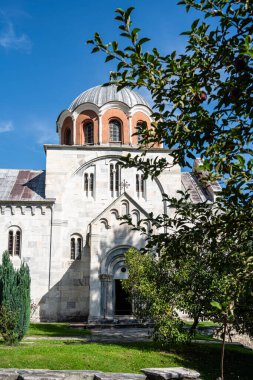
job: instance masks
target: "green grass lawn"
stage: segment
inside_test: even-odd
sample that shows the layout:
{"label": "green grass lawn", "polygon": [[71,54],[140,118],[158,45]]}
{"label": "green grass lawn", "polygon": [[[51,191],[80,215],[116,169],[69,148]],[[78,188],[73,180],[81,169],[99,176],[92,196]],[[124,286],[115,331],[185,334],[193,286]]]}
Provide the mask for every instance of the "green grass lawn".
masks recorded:
{"label": "green grass lawn", "polygon": [[28,331],[27,336],[35,336],[56,337],[69,337],[84,336],[90,333],[90,331],[89,330],[76,328],[71,328],[68,323],[31,323]]}
{"label": "green grass lawn", "polygon": [[[200,371],[203,380],[213,380],[217,378],[219,373],[219,367],[220,347],[215,345],[207,344],[192,344],[187,346],[164,349],[160,345],[152,343],[135,343],[109,344],[87,343],[76,341],[74,339],[70,341],[49,340],[29,341],[23,342],[19,345],[10,347],[0,344],[0,363],[2,368],[36,368],[59,369],[77,369],[96,370],[114,372],[139,372],[140,368],[151,367],[159,367],[182,366],[194,369]],[[225,380],[231,380],[235,379],[246,380],[251,380],[253,371],[253,355],[252,351],[233,346],[227,349],[225,360]]]}
{"label": "green grass lawn", "polygon": [[[213,380],[217,378],[219,373],[220,345],[207,343],[199,344],[194,343],[186,346],[174,346],[165,348],[158,344],[150,342],[142,343],[116,343],[112,344],[100,343],[87,343],[76,339],[77,336],[84,336],[90,333],[89,330],[70,328],[68,323],[42,323],[38,324],[31,324],[28,335],[30,339],[22,342],[16,346],[7,346],[0,342],[0,368],[30,368],[64,369],[95,370],[113,372],[133,372],[138,373],[141,368],[154,367],[167,367],[182,366],[194,369],[200,372],[202,380]],[[225,361],[225,380],[253,380],[253,352],[236,346],[230,346],[226,348]],[[55,337],[72,337],[72,339],[59,340]],[[41,338],[36,341],[36,337]]]}

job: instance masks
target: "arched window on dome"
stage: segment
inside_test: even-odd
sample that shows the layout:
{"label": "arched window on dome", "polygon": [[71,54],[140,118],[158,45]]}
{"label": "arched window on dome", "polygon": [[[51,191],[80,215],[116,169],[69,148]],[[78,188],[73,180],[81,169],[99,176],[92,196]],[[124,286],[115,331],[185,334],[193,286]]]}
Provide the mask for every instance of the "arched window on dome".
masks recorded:
{"label": "arched window on dome", "polygon": [[121,130],[121,124],[118,120],[114,119],[111,119],[109,123],[109,141],[112,142],[120,142],[122,141]]}
{"label": "arched window on dome", "polygon": [[91,122],[89,122],[84,125],[84,130],[85,144],[94,144],[94,132],[93,123]]}
{"label": "arched window on dome", "polygon": [[9,229],[8,238],[8,251],[11,256],[21,256],[21,231],[19,227],[15,226],[11,226]]}
{"label": "arched window on dome", "polygon": [[143,128],[144,128],[146,124],[142,121],[138,121],[137,126],[136,124],[137,140],[137,144],[140,144],[142,139],[143,139],[142,134]]}
{"label": "arched window on dome", "polygon": [[64,144],[67,145],[72,145],[72,136],[71,129],[69,128],[67,128],[64,135]]}

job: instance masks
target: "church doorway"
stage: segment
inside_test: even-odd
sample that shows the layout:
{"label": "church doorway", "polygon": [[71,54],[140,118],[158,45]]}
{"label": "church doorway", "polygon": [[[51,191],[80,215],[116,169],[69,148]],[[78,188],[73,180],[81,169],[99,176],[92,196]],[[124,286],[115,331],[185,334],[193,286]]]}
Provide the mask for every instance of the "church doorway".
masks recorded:
{"label": "church doorway", "polygon": [[126,246],[122,246],[116,248],[112,250],[107,254],[102,262],[101,267],[100,282],[101,280],[101,316],[105,319],[113,319],[118,316],[129,318],[133,313],[133,309],[131,299],[130,301],[129,296],[125,291],[122,286],[122,282],[128,279],[129,275],[125,260],[125,253],[130,247]]}
{"label": "church doorway", "polygon": [[122,283],[125,280],[116,279],[114,280],[115,286],[115,315],[131,315],[132,313],[132,303],[129,299],[129,296],[123,288]]}

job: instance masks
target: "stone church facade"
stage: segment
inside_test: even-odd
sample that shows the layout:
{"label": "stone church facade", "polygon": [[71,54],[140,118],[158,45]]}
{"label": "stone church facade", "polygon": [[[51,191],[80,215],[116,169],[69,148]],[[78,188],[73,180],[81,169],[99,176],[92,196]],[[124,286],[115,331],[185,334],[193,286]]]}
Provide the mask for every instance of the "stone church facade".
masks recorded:
{"label": "stone church facade", "polygon": [[[212,201],[219,188],[216,184],[204,189],[200,187],[196,173],[182,173],[178,165],[166,170],[156,180],[145,180],[142,173],[134,168],[124,169],[118,163],[121,157],[129,154],[133,156],[140,153],[139,144],[138,127],[143,122],[151,129],[151,108],[144,98],[132,90],[126,89],[118,91],[114,85],[106,87],[98,86],[86,91],[76,98],[70,106],[60,114],[57,120],[58,145],[45,145],[46,163],[46,171],[0,169],[0,252],[8,250],[13,262],[17,268],[21,262],[26,262],[30,268],[32,300],[38,306],[35,316],[42,321],[83,320],[95,321],[116,319],[131,314],[131,307],[121,287],[121,280],[127,278],[128,270],[125,264],[124,254],[131,246],[140,249],[145,245],[145,237],[125,224],[121,224],[120,216],[130,214],[134,222],[147,217],[149,213],[162,214],[167,212],[162,200],[162,194],[166,193],[170,196],[176,196],[177,190],[189,189],[193,203],[208,199]],[[160,146],[154,146],[147,151],[146,159],[154,160],[157,156],[171,162],[170,151]],[[146,222],[145,229],[150,228]]]}

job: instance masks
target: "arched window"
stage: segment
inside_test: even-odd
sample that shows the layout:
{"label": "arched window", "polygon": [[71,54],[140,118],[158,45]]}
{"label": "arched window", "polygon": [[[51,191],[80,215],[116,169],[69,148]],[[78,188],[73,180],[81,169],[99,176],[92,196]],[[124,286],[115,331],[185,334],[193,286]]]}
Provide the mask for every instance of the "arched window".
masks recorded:
{"label": "arched window", "polygon": [[71,255],[71,260],[74,260],[75,258],[75,238],[71,238],[71,253],[70,257]]}
{"label": "arched window", "polygon": [[95,183],[95,167],[93,166],[89,168],[88,168],[87,172],[84,173],[84,190],[87,197],[94,197]]}
{"label": "arched window", "polygon": [[112,119],[109,123],[109,136],[110,142],[120,142],[122,141],[121,134],[121,125],[119,121],[115,119]]}
{"label": "arched window", "polygon": [[94,144],[94,137],[93,124],[92,122],[88,122],[88,123],[84,125],[84,132],[85,140],[85,144]]}
{"label": "arched window", "polygon": [[112,196],[117,195],[119,194],[120,186],[120,164],[118,163],[111,163],[110,166],[110,176],[109,181],[110,185],[110,189]]}
{"label": "arched window", "polygon": [[72,138],[71,129],[69,128],[67,128],[65,132],[64,141],[65,145],[72,145]]}
{"label": "arched window", "polygon": [[136,191],[138,196],[139,196],[145,197],[146,189],[144,176],[143,174],[139,175],[141,174],[136,174]]}
{"label": "arched window", "polygon": [[11,226],[13,227],[10,227],[8,235],[8,251],[11,256],[21,256],[21,232],[20,228],[16,226]]}
{"label": "arched window", "polygon": [[145,123],[141,121],[139,121],[136,126],[137,138],[137,143],[140,144],[142,139],[143,139],[142,132],[145,125]]}
{"label": "arched window", "polygon": [[79,260],[81,259],[82,247],[82,239],[80,235],[78,234],[74,234],[71,236],[70,245],[70,256],[71,260]]}

